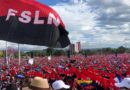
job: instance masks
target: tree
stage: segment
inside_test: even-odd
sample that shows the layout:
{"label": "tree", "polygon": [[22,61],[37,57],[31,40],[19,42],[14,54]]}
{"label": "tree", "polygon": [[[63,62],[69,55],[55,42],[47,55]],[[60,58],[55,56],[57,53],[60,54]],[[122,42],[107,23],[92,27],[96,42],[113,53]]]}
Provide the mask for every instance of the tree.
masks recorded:
{"label": "tree", "polygon": [[114,50],[113,49],[108,47],[109,48],[103,48],[102,51],[104,54],[110,54],[114,52]]}
{"label": "tree", "polygon": [[54,50],[52,49],[54,48],[47,48],[46,50],[46,54],[47,56],[52,55]]}
{"label": "tree", "polygon": [[82,49],[81,54],[86,55],[84,56],[96,54],[96,51],[95,50],[91,50],[87,49],[88,50],[83,50]]}
{"label": "tree", "polygon": [[4,57],[4,51],[0,51],[0,57]]}
{"label": "tree", "polygon": [[58,56],[65,55],[65,51],[63,50],[54,50],[56,51],[52,54]]}
{"label": "tree", "polygon": [[125,47],[121,46],[119,47],[118,47],[116,51],[118,52],[116,53],[125,53],[126,49]]}

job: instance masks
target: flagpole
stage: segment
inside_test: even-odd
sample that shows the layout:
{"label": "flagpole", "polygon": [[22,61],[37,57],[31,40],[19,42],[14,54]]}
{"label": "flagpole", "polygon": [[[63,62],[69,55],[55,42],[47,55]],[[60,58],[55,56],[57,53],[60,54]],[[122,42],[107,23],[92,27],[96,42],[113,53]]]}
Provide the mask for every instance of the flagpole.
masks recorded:
{"label": "flagpole", "polygon": [[18,52],[19,62],[19,66],[21,63],[21,55],[20,48],[20,44],[18,42]]}
{"label": "flagpole", "polygon": [[6,62],[7,67],[8,65],[8,56],[7,45],[7,40],[6,43],[6,56],[5,58]]}

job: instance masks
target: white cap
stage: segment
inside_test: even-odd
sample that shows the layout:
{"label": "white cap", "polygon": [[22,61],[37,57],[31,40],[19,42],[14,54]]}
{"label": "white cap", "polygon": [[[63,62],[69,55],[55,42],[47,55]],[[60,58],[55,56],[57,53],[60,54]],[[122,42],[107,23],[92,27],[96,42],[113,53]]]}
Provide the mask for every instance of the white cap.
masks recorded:
{"label": "white cap", "polygon": [[121,81],[123,82],[117,83],[115,83],[115,86],[118,87],[125,87],[129,89],[130,87],[130,78],[125,78]]}
{"label": "white cap", "polygon": [[70,86],[65,84],[62,80],[56,80],[56,81],[52,83],[52,86],[54,90],[58,90],[64,88],[65,89],[69,89],[70,87]]}
{"label": "white cap", "polygon": [[119,83],[119,81],[117,77],[115,77],[114,80],[116,83]]}

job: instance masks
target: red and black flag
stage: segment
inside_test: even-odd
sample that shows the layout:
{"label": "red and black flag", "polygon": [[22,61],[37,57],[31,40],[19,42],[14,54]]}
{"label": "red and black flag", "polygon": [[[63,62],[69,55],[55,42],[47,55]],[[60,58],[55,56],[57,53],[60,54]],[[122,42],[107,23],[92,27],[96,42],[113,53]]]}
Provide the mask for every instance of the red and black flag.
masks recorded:
{"label": "red and black flag", "polygon": [[51,8],[45,5],[40,3],[35,0],[0,0],[0,39],[23,44],[40,45],[51,47],[54,47],[63,48],[70,44],[70,41],[68,37],[68,33],[66,30],[62,20],[61,19],[57,12],[55,11]]}

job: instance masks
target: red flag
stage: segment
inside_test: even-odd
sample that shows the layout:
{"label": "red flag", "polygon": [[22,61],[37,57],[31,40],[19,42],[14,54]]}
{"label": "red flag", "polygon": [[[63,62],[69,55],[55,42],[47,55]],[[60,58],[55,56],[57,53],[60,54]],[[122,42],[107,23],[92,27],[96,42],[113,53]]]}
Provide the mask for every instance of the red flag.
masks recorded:
{"label": "red flag", "polygon": [[68,33],[66,30],[62,20],[61,19],[57,12],[55,11],[51,8],[45,5],[40,3],[35,0],[12,0],[14,1],[8,0],[0,0],[0,22],[1,20],[0,26],[1,30],[0,31],[0,39],[18,43],[26,44],[41,45],[52,47],[65,47],[70,44],[70,41],[68,37]]}

